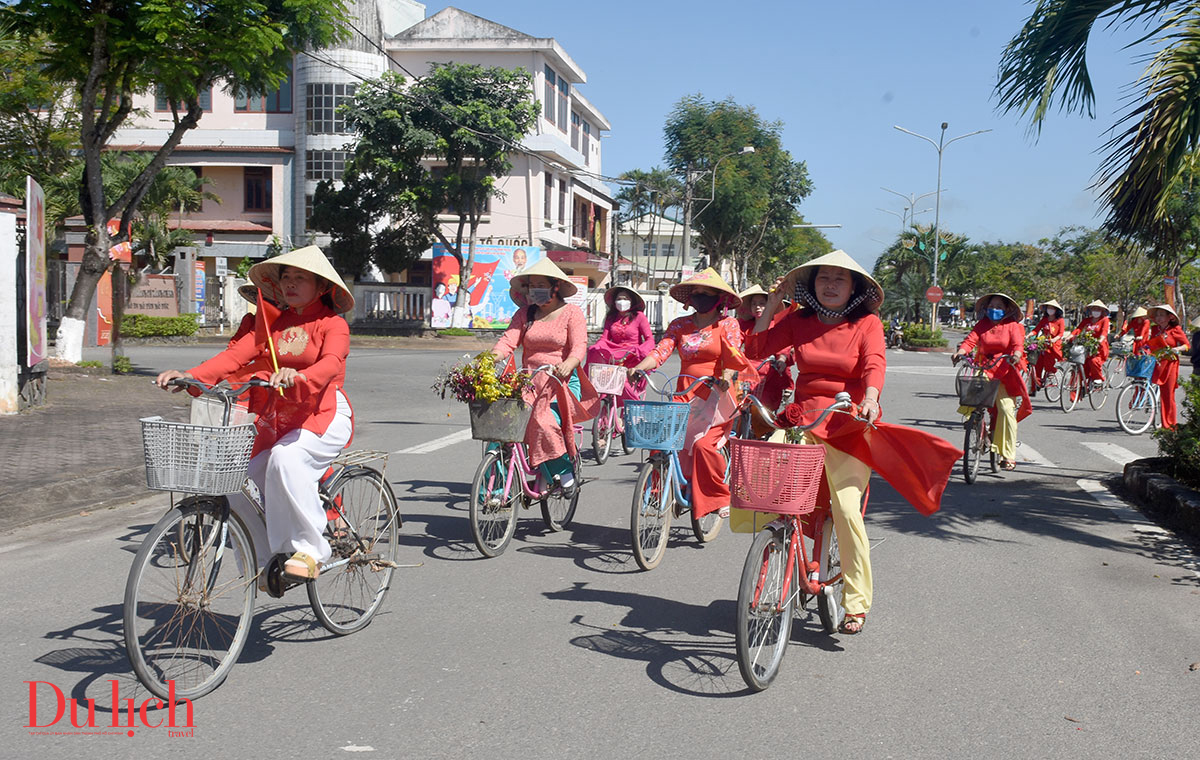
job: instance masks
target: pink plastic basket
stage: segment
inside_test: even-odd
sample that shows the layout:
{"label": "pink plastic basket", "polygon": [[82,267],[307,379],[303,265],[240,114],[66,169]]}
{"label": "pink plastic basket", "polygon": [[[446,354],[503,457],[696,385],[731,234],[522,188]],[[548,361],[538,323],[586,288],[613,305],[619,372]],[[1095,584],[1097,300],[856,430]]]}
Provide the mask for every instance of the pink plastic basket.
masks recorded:
{"label": "pink plastic basket", "polygon": [[796,445],[752,440],[730,439],[729,445],[731,457],[731,507],[742,509],[782,514],[808,514],[814,510],[823,472],[825,449],[819,445]]}
{"label": "pink plastic basket", "polygon": [[588,365],[588,375],[590,380],[598,393],[617,395],[621,394],[624,390],[627,374],[625,367],[617,365],[593,363]]}

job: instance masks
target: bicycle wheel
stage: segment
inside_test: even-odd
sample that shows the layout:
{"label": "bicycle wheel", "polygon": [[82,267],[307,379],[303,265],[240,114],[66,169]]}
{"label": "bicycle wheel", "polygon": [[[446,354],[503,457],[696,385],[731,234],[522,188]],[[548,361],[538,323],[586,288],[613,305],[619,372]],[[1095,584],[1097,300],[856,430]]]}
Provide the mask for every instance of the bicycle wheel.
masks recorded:
{"label": "bicycle wheel", "polygon": [[540,505],[544,522],[548,529],[553,532],[561,531],[569,525],[575,513],[582,485],[581,468],[577,462],[573,465],[575,470],[575,485],[568,496],[561,490],[556,490],[540,501]]}
{"label": "bicycle wheel", "polygon": [[755,537],[742,569],[739,585],[737,603],[736,645],[739,669],[748,687],[755,691],[762,691],[768,687],[777,675],[790,638],[794,595],[782,599],[785,576],[792,569],[787,567],[787,545],[784,532],[767,529],[759,532]]}
{"label": "bicycle wheel", "polygon": [[1088,392],[1088,398],[1090,406],[1094,410],[1100,410],[1106,403],[1109,391],[1109,386],[1106,381],[1102,386],[1090,388]]}
{"label": "bicycle wheel", "polygon": [[513,472],[513,481],[505,492],[505,486],[509,463],[502,448],[487,451],[473,479],[470,494],[469,516],[473,540],[484,557],[494,558],[504,552],[515,531],[518,512],[522,504],[523,496],[520,483],[516,482],[518,475]]}
{"label": "bicycle wheel", "polygon": [[838,541],[832,518],[826,517],[822,530],[823,549],[819,561],[819,579],[824,585],[818,598],[817,608],[819,616],[827,633],[837,632],[844,618],[845,611],[843,604],[844,582],[841,576],[842,570]]}
{"label": "bicycle wheel", "polygon": [[1122,389],[1116,401],[1116,412],[1119,425],[1124,432],[1131,435],[1139,435],[1147,430],[1155,420],[1156,414],[1156,404],[1151,390],[1141,381],[1134,381]]}
{"label": "bicycle wheel", "polygon": [[[124,640],[131,665],[140,682],[156,697],[167,701],[171,690],[168,682],[173,681],[175,699],[195,699],[210,693],[224,681],[243,648],[251,625],[256,588],[254,551],[246,530],[222,498],[202,497],[185,500],[165,514],[150,530],[134,558],[126,583],[123,607]],[[184,560],[179,544],[181,534],[191,543]],[[180,532],[180,523],[191,523],[193,527]]]}
{"label": "bicycle wheel", "polygon": [[668,474],[668,465],[665,459],[654,458],[648,461],[641,469],[633,497],[631,513],[631,541],[635,561],[642,570],[652,570],[660,563],[665,553],[671,525],[673,496]]}
{"label": "bicycle wheel", "polygon": [[601,403],[600,411],[593,420],[592,430],[593,442],[592,446],[595,460],[598,464],[602,464],[608,459],[612,445],[612,438],[615,433],[612,415],[613,403],[611,396],[605,395]]}
{"label": "bicycle wheel", "polygon": [[965,426],[964,452],[962,463],[963,476],[966,484],[973,484],[976,480],[982,454],[981,442],[982,432],[982,422],[981,413],[977,410],[972,413]]}
{"label": "bicycle wheel", "polygon": [[1079,397],[1083,392],[1083,373],[1080,365],[1073,364],[1070,368],[1064,371],[1064,381],[1061,388],[1060,407],[1065,413],[1073,410],[1079,401]]}
{"label": "bicycle wheel", "polygon": [[319,622],[335,635],[348,635],[364,628],[378,611],[389,589],[399,548],[398,535],[402,522],[391,487],[376,469],[357,466],[344,469],[328,487],[329,505],[335,505],[340,517],[329,523],[325,533],[333,551],[329,564],[346,563],[322,570],[315,581],[306,584],[310,604]]}
{"label": "bicycle wheel", "polygon": [[1047,402],[1053,404],[1060,403],[1062,383],[1064,382],[1064,376],[1062,371],[1057,369],[1045,375],[1043,392]]}
{"label": "bicycle wheel", "polygon": [[1116,359],[1110,359],[1105,366],[1106,389],[1119,388],[1124,387],[1128,379],[1126,375],[1126,357]]}
{"label": "bicycle wheel", "polygon": [[[693,509],[690,519],[692,532],[699,543],[706,543],[715,539],[721,530],[723,522],[718,511],[713,511],[700,518],[696,518]],[[728,444],[717,450],[723,455],[725,463],[725,471],[724,480],[728,485],[731,475],[731,460],[728,449]]]}

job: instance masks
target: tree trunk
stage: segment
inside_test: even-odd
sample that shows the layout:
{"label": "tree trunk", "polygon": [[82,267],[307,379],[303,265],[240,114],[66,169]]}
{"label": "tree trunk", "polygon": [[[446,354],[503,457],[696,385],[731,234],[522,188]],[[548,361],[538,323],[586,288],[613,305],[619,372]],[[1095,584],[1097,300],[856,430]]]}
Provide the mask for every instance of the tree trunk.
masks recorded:
{"label": "tree trunk", "polygon": [[111,285],[112,302],[111,309],[112,319],[111,344],[111,362],[113,374],[122,374],[119,370],[119,359],[124,358],[121,330],[126,298],[127,274],[119,262],[115,262],[111,272]]}
{"label": "tree trunk", "polygon": [[471,277],[473,268],[476,243],[477,221],[472,218],[469,230],[468,243],[468,252],[461,266],[459,290],[451,316],[451,327],[466,328],[471,326],[469,304],[472,294],[465,289]]}
{"label": "tree trunk", "polygon": [[73,363],[81,362],[83,341],[86,328],[86,319],[90,313],[96,287],[108,267],[107,246],[108,239],[107,230],[99,231],[94,226],[87,234],[83,260],[72,290],[68,305],[56,334],[55,357]]}

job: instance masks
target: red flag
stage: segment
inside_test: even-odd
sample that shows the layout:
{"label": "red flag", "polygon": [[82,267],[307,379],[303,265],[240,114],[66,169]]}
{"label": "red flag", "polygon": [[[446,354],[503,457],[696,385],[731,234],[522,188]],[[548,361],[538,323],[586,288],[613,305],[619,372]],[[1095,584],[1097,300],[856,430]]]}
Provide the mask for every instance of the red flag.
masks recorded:
{"label": "red flag", "polygon": [[278,362],[271,334],[272,325],[281,312],[276,306],[264,298],[260,288],[257,295],[257,306],[255,318],[255,344],[261,351],[264,347],[269,350],[272,365],[277,372]]}

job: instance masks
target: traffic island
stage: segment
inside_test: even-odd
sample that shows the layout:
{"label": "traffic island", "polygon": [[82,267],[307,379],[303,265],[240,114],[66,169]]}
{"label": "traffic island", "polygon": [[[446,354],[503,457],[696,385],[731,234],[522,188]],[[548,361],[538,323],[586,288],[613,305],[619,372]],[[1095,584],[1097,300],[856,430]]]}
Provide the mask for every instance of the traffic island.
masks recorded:
{"label": "traffic island", "polygon": [[1180,483],[1168,474],[1171,459],[1164,457],[1154,457],[1136,460],[1125,465],[1123,479],[1125,491],[1141,508],[1168,527],[1194,540],[1200,540],[1200,492]]}

